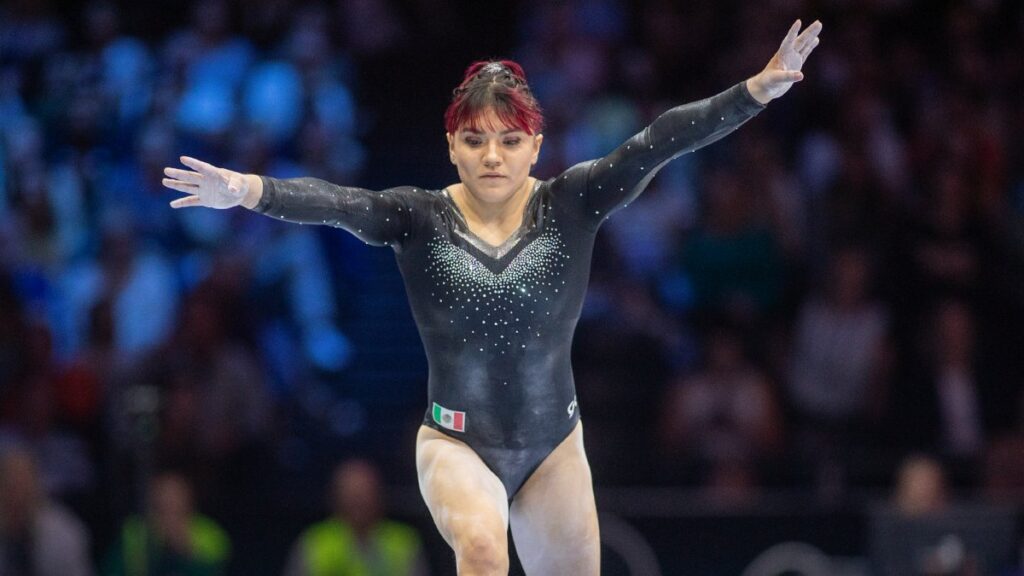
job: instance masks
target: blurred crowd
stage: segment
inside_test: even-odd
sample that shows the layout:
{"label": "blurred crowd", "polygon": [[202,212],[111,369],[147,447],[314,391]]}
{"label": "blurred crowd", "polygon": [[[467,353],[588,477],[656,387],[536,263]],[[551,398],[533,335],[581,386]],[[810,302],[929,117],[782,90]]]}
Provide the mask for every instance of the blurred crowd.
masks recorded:
{"label": "blurred crowd", "polygon": [[[330,467],[315,450],[340,428],[309,431],[310,412],[357,377],[350,366],[361,353],[350,303],[388,274],[363,246],[334,231],[277,223],[242,210],[170,210],[174,193],[160,187],[161,171],[183,153],[237,170],[281,177],[306,176],[374,188],[405,184],[440,188],[456,177],[443,154],[442,111],[462,69],[475,59],[508,56],[521,62],[546,115],[545,145],[535,175],[548,178],[576,162],[604,155],[668,107],[712,95],[760,70],[795,17],[824,21],[823,41],[805,69],[807,79],[728,139],[668,165],[641,197],[608,221],[598,239],[590,290],[573,349],[577,386],[596,483],[680,486],[701,489],[726,504],[755,501],[765,490],[799,490],[829,500],[892,487],[901,464],[929,456],[956,493],[1018,503],[1024,498],[1024,358],[1021,354],[1024,289],[1024,4],[1007,0],[738,1],[596,0],[473,3],[467,0],[205,1],[190,4],[13,0],[0,5],[0,451],[32,455],[40,490],[74,508],[107,542],[116,540],[123,519],[143,512],[155,479],[173,468],[195,483],[197,499],[228,519],[299,476],[326,481]],[[407,446],[383,450],[407,456],[426,393],[424,380],[373,397],[408,428]],[[411,458],[396,465],[384,457],[389,482],[412,485]]]}

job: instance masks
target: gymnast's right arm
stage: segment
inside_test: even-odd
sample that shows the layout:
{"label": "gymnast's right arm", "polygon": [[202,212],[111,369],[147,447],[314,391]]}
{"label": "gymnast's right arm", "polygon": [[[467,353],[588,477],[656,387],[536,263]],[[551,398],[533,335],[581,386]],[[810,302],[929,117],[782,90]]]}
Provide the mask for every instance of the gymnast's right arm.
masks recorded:
{"label": "gymnast's right arm", "polygon": [[323,224],[343,228],[370,244],[399,246],[402,240],[408,237],[412,215],[404,195],[394,190],[379,192],[353,187],[341,186],[313,178],[278,179],[250,174],[244,174],[217,167],[184,155],[180,160],[193,171],[167,167],[162,185],[190,195],[173,201],[169,204],[175,208],[201,206],[220,209],[241,206],[277,219],[306,224]]}

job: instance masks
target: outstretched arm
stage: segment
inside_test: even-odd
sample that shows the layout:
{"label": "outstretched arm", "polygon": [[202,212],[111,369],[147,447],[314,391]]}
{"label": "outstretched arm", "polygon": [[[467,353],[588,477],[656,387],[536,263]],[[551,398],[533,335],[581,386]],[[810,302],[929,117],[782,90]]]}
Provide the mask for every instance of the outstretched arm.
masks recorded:
{"label": "outstretched arm", "polygon": [[659,116],[654,122],[603,158],[576,166],[564,175],[569,182],[585,179],[579,194],[569,193],[562,195],[565,201],[577,204],[577,211],[596,227],[613,211],[631,201],[645,189],[650,180],[666,163],[683,154],[695,151],[724,137],[761,111],[767,102],[782,95],[796,82],[804,78],[801,70],[803,63],[817,44],[821,23],[816,21],[799,34],[801,24],[798,19],[792,26],[776,52],[763,70],[754,76],[713,97],[675,107]]}
{"label": "outstretched arm", "polygon": [[328,225],[343,228],[368,243],[376,245],[390,245],[396,248],[409,236],[412,214],[404,194],[397,189],[379,192],[353,187],[341,186],[313,178],[278,179],[251,174],[243,174],[214,166],[190,157],[182,157],[181,161],[193,171],[167,167],[165,171],[164,186],[189,195],[170,202],[173,208],[195,207],[226,208],[242,206],[274,218],[299,223]]}

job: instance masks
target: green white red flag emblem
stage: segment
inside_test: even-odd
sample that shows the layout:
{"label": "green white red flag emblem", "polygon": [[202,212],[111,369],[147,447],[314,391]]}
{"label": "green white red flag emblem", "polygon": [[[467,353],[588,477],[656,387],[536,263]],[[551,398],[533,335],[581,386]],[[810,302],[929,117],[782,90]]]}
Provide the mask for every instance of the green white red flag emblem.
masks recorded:
{"label": "green white red flag emblem", "polygon": [[465,432],[465,412],[449,410],[434,402],[433,405],[432,416],[434,421],[443,428],[459,432]]}

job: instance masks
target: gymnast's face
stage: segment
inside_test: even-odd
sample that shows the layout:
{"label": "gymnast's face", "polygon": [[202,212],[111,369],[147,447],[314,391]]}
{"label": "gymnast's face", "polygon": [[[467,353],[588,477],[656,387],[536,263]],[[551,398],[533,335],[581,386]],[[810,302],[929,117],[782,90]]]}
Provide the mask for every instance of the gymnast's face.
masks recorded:
{"label": "gymnast's face", "polygon": [[491,109],[486,109],[474,126],[463,126],[455,134],[447,133],[451,161],[457,167],[460,179],[467,191],[479,201],[487,203],[502,203],[512,198],[517,191],[523,190],[531,168],[536,163],[543,138],[540,134],[532,135],[521,129],[505,125]]}

